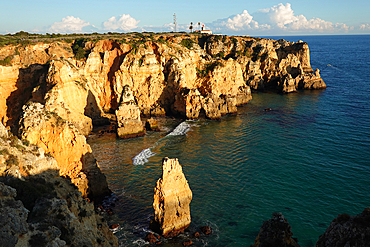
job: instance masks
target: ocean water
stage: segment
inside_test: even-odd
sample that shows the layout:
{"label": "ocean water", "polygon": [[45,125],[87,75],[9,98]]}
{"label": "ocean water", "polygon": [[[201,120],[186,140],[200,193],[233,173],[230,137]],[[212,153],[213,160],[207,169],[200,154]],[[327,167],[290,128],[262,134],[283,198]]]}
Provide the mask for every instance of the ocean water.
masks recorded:
{"label": "ocean water", "polygon": [[[253,243],[263,222],[271,217],[273,212],[282,212],[292,227],[292,231],[302,247],[312,247],[339,213],[357,214],[370,205],[370,52],[370,35],[357,36],[324,36],[280,37],[292,41],[304,40],[309,43],[312,69],[319,68],[327,86],[326,90],[306,91],[285,95],[270,93],[254,93],[250,103],[238,109],[238,115],[222,117],[222,121],[199,120],[182,122],[174,119],[160,119],[161,132],[149,132],[145,137],[127,140],[116,140],[115,135],[91,136],[89,142],[114,194],[106,203],[110,205],[114,213],[109,219],[111,223],[119,223],[122,227],[116,234],[121,246],[145,246],[144,240],[153,211],[152,206],[155,182],[161,175],[161,161],[163,157],[178,158],[193,193],[191,208],[192,221],[189,231],[178,238],[163,241],[163,246],[181,246],[182,240],[205,224],[213,227],[213,235],[194,240],[194,246],[249,246]],[[269,107],[273,111],[263,111]]]}

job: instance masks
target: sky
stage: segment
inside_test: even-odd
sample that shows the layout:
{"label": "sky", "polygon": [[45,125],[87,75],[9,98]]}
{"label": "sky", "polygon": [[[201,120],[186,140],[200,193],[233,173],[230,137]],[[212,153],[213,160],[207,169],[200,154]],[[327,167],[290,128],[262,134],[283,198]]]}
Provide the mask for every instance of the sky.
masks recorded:
{"label": "sky", "polygon": [[21,31],[33,33],[89,33],[96,32],[100,33],[113,32],[169,32],[174,31],[174,14],[176,14],[177,22],[177,31],[183,31],[190,32],[189,27],[191,22],[195,23],[194,30],[200,29],[198,23],[217,34],[234,35],[257,35],[261,36],[286,35],[313,35],[370,34],[370,0],[311,0],[307,1],[297,0],[291,0],[287,2],[268,0],[253,1],[239,0],[228,1],[222,0],[189,0],[185,1],[167,0],[129,0],[65,0],[61,1],[47,0],[14,0],[10,1],[0,0],[0,34],[15,33]]}

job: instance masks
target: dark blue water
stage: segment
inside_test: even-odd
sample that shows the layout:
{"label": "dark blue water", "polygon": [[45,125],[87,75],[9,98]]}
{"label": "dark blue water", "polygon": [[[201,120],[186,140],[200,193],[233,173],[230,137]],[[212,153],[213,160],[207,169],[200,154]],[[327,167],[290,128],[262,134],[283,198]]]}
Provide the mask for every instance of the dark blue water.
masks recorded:
{"label": "dark blue water", "polygon": [[[194,231],[203,225],[210,225],[214,230],[212,236],[194,240],[196,246],[248,246],[253,243],[263,222],[271,217],[272,212],[282,212],[292,227],[292,231],[302,247],[314,246],[319,237],[339,213],[357,214],[370,205],[370,104],[370,35],[362,36],[322,36],[284,37],[291,41],[306,40],[310,48],[312,69],[319,68],[327,86],[326,90],[301,92],[285,95],[270,93],[256,93],[249,104],[238,109],[238,115],[224,117],[221,122],[204,120],[183,122],[174,135],[166,136],[180,122],[170,119],[162,119],[160,125],[164,131],[159,133],[149,133],[146,137],[129,140],[116,140],[114,135],[90,139],[90,143],[101,168],[107,176],[109,185],[115,194],[114,214],[110,220],[121,224],[122,229],[116,233],[122,246],[141,246],[145,244],[143,237],[148,229],[148,223],[152,213],[153,191],[156,180],[161,176],[161,161],[163,157],[178,158],[193,192],[193,199],[191,205],[192,223],[189,230]],[[141,165],[133,165],[133,157],[147,157]],[[181,246],[181,241],[165,240],[165,246]],[[265,113],[264,108],[273,108]]]}

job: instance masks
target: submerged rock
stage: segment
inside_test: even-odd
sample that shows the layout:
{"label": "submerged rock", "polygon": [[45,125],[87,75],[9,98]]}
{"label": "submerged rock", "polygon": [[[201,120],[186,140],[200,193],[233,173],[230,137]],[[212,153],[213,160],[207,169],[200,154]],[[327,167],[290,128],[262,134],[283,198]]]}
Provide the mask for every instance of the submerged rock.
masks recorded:
{"label": "submerged rock", "polygon": [[287,221],[281,213],[273,213],[273,217],[269,220],[264,222],[254,243],[251,247],[271,247],[275,246],[284,247],[299,247],[296,239],[292,238],[293,234],[291,231],[291,227]]}
{"label": "submerged rock", "polygon": [[333,220],[323,235],[320,236],[318,242],[316,243],[316,247],[328,247],[347,246],[351,246],[362,247],[369,246],[370,240],[370,208],[366,208],[361,214],[355,216],[351,216],[347,214],[339,214],[337,218]]}
{"label": "submerged rock", "polygon": [[155,189],[153,206],[155,213],[155,219],[151,226],[153,230],[157,231],[165,237],[172,237],[181,233],[189,226],[191,222],[190,209],[189,205],[192,198],[192,193],[185,177],[182,171],[182,168],[177,159],[170,159],[166,157],[163,160],[162,166],[163,170],[162,177],[157,182]]}

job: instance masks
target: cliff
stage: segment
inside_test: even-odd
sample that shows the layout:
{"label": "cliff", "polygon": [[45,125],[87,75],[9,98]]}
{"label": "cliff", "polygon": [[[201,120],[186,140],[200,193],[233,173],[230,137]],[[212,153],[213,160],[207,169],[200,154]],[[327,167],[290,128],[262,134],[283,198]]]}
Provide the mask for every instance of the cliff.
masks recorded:
{"label": "cliff", "polygon": [[[318,70],[314,74],[310,65],[308,44],[304,42],[293,43],[283,40],[275,40],[244,37],[185,35],[138,35],[129,35],[121,40],[102,40],[94,42],[81,39],[69,44],[61,41],[48,44],[38,44],[22,46],[8,46],[0,48],[0,60],[12,55],[11,66],[0,66],[2,72],[0,77],[2,110],[0,117],[5,125],[10,119],[17,119],[23,104],[32,99],[46,105],[49,110],[55,112],[63,118],[74,123],[82,134],[87,135],[94,126],[106,119],[105,113],[113,113],[118,107],[121,101],[122,92],[125,86],[129,86],[142,115],[160,116],[167,114],[190,118],[197,118],[203,115],[212,119],[219,119],[221,115],[236,112],[237,106],[248,102],[251,98],[251,88],[255,90],[271,89],[281,92],[292,92],[298,89],[312,89],[325,88],[325,84],[321,79]],[[17,95],[23,95],[23,101],[6,109]],[[76,51],[83,51],[82,55]],[[6,125],[13,125],[15,121]]]}
{"label": "cliff", "polygon": [[113,235],[104,219],[95,212],[93,204],[86,201],[78,190],[68,178],[60,177],[56,160],[50,156],[46,155],[43,149],[30,144],[26,141],[21,141],[16,137],[6,131],[0,122],[0,229],[0,246],[7,246],[118,246],[117,238]]}

